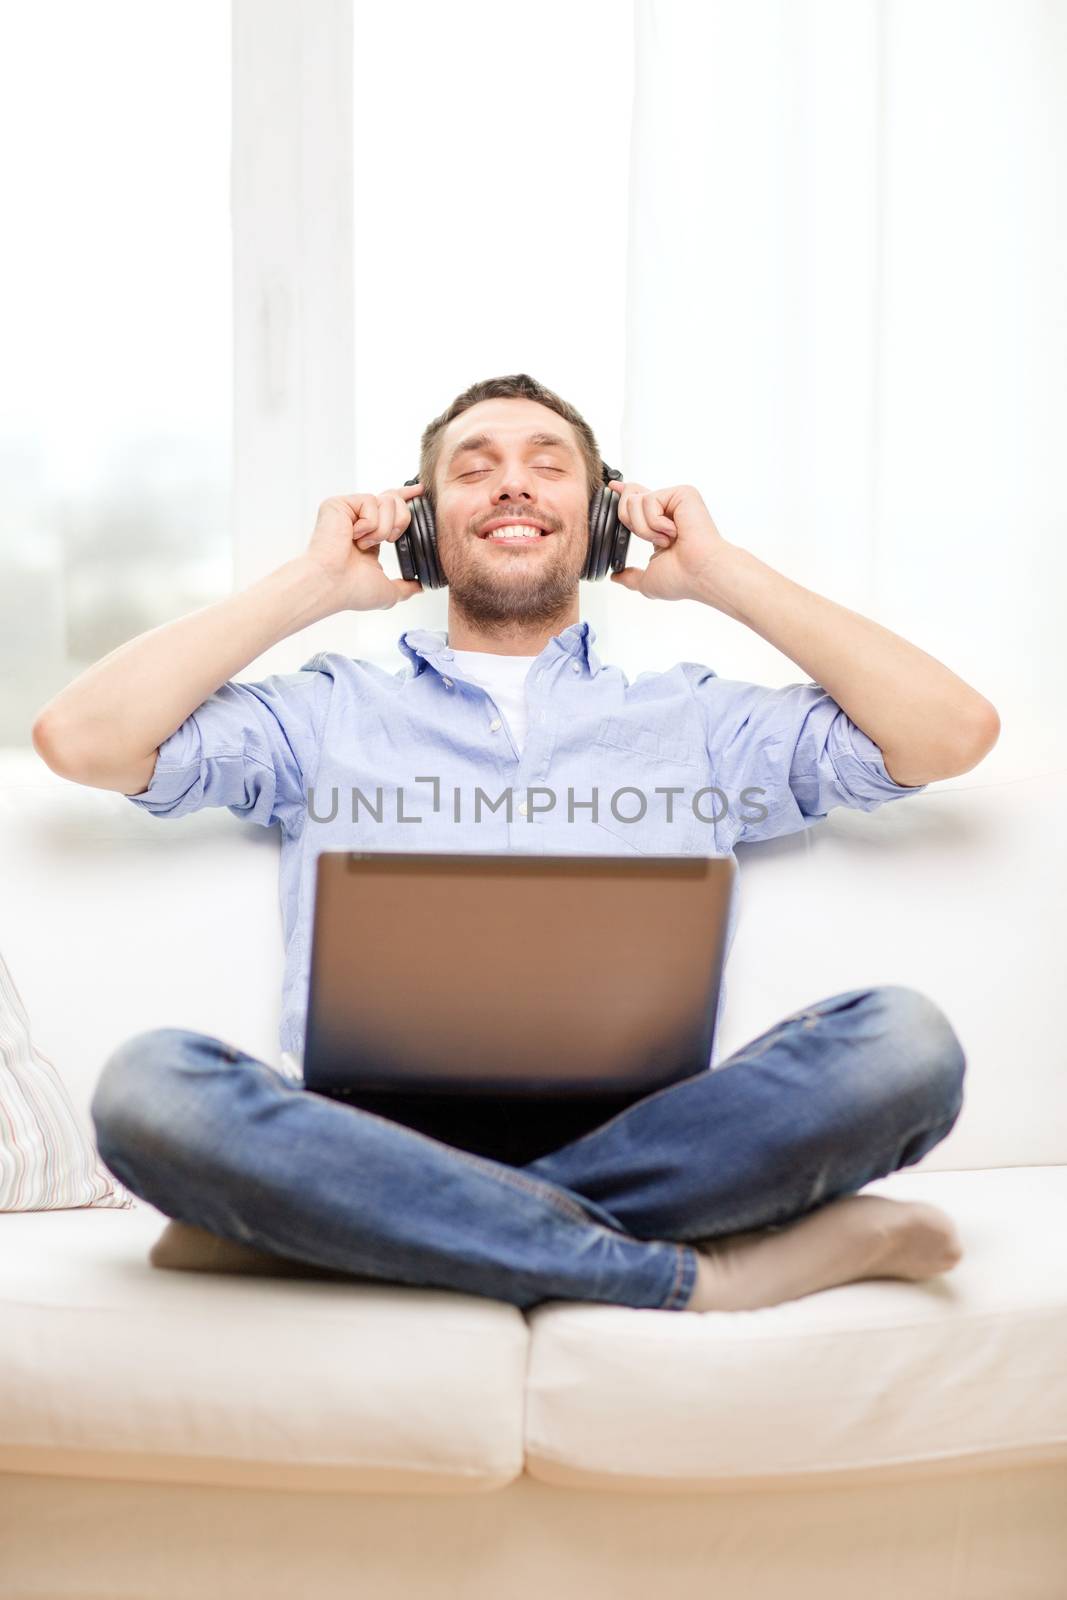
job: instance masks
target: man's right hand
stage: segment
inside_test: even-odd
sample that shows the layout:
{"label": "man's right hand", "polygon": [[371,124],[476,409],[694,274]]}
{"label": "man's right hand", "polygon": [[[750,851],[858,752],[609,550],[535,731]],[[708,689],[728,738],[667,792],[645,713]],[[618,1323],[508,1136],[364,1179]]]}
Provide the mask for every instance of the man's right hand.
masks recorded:
{"label": "man's right hand", "polygon": [[395,542],[408,528],[412,516],[407,502],[424,491],[419,483],[381,493],[330,497],[321,503],[306,557],[325,573],[335,587],[336,610],[364,611],[389,608],[423,591],[419,581],[388,577],[381,565],[377,546],[385,541]]}

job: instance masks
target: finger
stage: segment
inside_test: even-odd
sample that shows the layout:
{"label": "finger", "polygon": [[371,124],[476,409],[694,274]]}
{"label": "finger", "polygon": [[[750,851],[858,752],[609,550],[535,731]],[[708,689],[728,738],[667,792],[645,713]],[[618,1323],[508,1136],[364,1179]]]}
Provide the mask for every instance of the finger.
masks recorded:
{"label": "finger", "polygon": [[655,542],[654,532],[649,526],[645,515],[644,502],[649,496],[630,492],[624,498],[619,512],[633,533],[651,542]]}
{"label": "finger", "polygon": [[625,500],[625,515],[620,507],[620,516],[634,532],[654,545],[657,549],[665,547],[671,542],[673,526],[664,515],[662,497],[640,485],[633,485]]}
{"label": "finger", "polygon": [[405,485],[398,489],[384,492],[380,499],[390,501],[393,514],[392,527],[387,531],[379,530],[380,535],[379,542],[389,541],[395,543],[411,525],[412,513],[408,502],[422,493],[422,483],[411,485]]}
{"label": "finger", "polygon": [[663,500],[658,494],[646,493],[643,500],[643,511],[646,521],[652,532],[664,536],[660,542],[668,542],[675,532],[674,524],[666,515]]}
{"label": "finger", "polygon": [[353,536],[356,542],[361,548],[365,548],[364,541],[377,530],[379,515],[377,496],[363,496],[360,501],[350,502],[362,513],[353,525]]}
{"label": "finger", "polygon": [[388,536],[393,543],[408,529],[412,519],[412,514],[408,501],[398,494],[392,494],[391,499],[394,514],[392,531]]}
{"label": "finger", "polygon": [[349,496],[333,496],[335,502],[346,506],[356,514],[353,523],[353,537],[357,538],[370,531],[376,526],[377,513],[375,496],[366,494]]}
{"label": "finger", "polygon": [[378,544],[392,540],[395,521],[397,501],[393,494],[387,492],[379,497],[379,523],[376,532],[376,536]]}
{"label": "finger", "polygon": [[417,594],[422,593],[422,583],[416,580],[408,580],[401,578],[389,579],[399,601],[410,598]]}
{"label": "finger", "polygon": [[621,586],[632,590],[640,588],[640,569],[632,567],[626,567],[611,574],[611,581]]}
{"label": "finger", "polygon": [[635,497],[649,492],[646,486],[633,482],[623,482],[620,487],[618,517],[633,532],[641,531],[634,526],[634,514]]}
{"label": "finger", "polygon": [[389,504],[387,495],[369,497],[367,513],[356,539],[358,547],[365,550],[372,550],[381,542],[383,525]]}
{"label": "finger", "polygon": [[323,504],[337,504],[346,506],[358,514],[361,519],[365,512],[368,500],[374,498],[364,494],[355,495],[339,495],[330,497]]}
{"label": "finger", "polygon": [[635,481],[617,480],[608,480],[608,487],[612,488],[620,497],[630,492],[648,492],[646,486]]}

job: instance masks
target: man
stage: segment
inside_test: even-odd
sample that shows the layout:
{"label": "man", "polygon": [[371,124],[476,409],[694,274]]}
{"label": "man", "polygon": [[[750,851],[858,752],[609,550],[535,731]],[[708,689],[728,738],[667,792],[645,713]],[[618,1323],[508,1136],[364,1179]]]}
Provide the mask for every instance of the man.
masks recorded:
{"label": "man", "polygon": [[[473,385],[423,432],[419,483],[401,490],[325,500],[306,552],[240,593],[124,644],[45,706],[33,730],[38,753],[67,778],[119,791],[159,817],[219,804],[260,825],[280,823],[286,971],[281,1042],[291,1078],[216,1039],[182,1029],[157,1028],[125,1042],[106,1063],[91,1106],[101,1154],[120,1181],[180,1224],[292,1271],[315,1270],[466,1290],[526,1306],[557,1296],[673,1310],[745,1310],[870,1276],[922,1279],[952,1268],[962,1253],[952,1220],[937,1208],[855,1193],[869,1181],[917,1161],[952,1129],[962,1105],[963,1050],[943,1012],[920,992],[891,985],[832,996],[781,1022],[716,1068],[651,1095],[526,1165],[490,1160],[361,1109],[306,1092],[298,1080],[316,854],[329,847],[729,854],[734,846],[808,827],[836,804],[869,809],[974,766],[996,741],[999,719],[989,702],[930,656],[873,622],[795,584],[720,536],[696,488],[613,484],[622,521],[655,549],[646,569],[628,568],[611,581],[653,600],[696,599],[754,628],[815,680],[777,690],[726,680],[692,661],[635,680],[600,662],[577,604],[591,497],[602,481],[596,438],[575,409],[524,373]],[[338,611],[392,608],[421,587],[383,573],[377,547],[407,530],[411,498],[424,491],[434,506],[440,563],[448,584],[448,636],[415,628],[399,638],[408,663],[397,675],[329,651],[297,672],[241,684],[231,677],[281,638]],[[385,949],[363,928],[368,972],[409,952]],[[448,929],[432,924],[411,930],[425,960]],[[478,792],[520,798],[473,815]],[[663,801],[633,817],[633,793]]]}

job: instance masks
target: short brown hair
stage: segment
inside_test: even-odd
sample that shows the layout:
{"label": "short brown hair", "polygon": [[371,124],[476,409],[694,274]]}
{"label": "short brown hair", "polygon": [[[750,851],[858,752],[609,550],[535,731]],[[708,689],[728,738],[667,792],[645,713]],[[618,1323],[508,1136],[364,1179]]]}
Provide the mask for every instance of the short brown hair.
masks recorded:
{"label": "short brown hair", "polygon": [[449,423],[465,411],[484,400],[496,398],[521,398],[533,400],[556,412],[574,428],[586,472],[589,501],[603,484],[604,476],[600,452],[593,431],[575,408],[528,374],[522,373],[477,382],[455,398],[446,410],[426,427],[421,437],[420,452],[419,481],[432,505],[436,502],[435,476],[441,454],[443,434]]}

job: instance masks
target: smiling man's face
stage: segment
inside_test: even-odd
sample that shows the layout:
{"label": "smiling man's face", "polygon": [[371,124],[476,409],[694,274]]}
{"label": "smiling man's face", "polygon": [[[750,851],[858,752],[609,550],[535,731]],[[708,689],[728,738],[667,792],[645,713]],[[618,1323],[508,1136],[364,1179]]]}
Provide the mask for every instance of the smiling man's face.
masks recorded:
{"label": "smiling man's face", "polygon": [[[590,487],[574,430],[558,413],[534,401],[508,398],[482,401],[451,421],[444,433],[437,472],[435,517],[439,558],[453,603],[472,625],[493,627],[516,623],[553,624],[577,609],[577,586],[587,558]],[[497,521],[508,524],[501,532],[491,528]]]}

